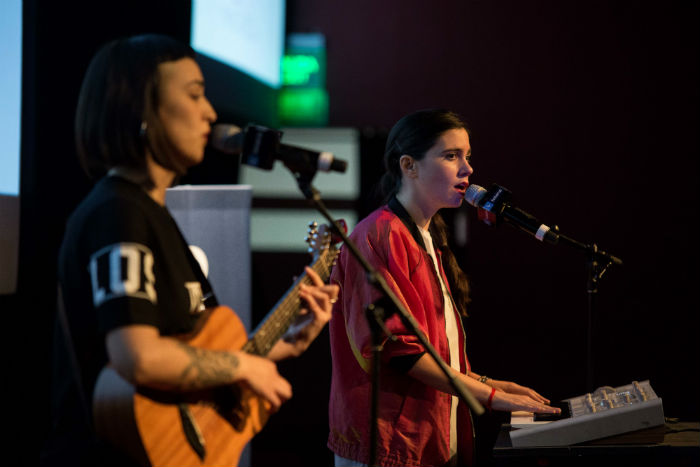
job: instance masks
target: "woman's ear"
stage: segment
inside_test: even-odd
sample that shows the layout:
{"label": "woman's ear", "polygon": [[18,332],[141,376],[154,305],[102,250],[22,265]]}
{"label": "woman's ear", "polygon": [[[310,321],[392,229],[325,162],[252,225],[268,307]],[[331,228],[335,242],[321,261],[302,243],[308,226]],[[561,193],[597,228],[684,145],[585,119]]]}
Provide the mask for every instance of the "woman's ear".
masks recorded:
{"label": "woman's ear", "polygon": [[417,175],[416,166],[416,161],[412,156],[408,155],[402,155],[399,160],[399,166],[402,173],[408,177],[413,178]]}

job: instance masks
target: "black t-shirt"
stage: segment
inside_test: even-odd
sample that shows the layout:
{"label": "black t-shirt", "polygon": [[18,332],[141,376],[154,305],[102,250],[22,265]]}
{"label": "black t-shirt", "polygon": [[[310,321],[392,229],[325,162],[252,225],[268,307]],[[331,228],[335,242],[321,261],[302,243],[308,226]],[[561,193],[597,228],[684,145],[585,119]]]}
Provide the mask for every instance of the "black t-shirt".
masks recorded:
{"label": "black t-shirt", "polygon": [[107,177],[98,183],[91,193],[73,214],[69,220],[59,258],[59,276],[69,314],[74,307],[97,315],[98,332],[105,333],[120,326],[131,324],[148,324],[158,327],[162,334],[168,335],[189,331],[199,312],[204,290],[210,293],[211,289],[194,269],[190,252],[176,224],[166,209],[158,204],[140,187],[120,177]]}
{"label": "black t-shirt", "polygon": [[[101,179],[69,219],[60,252],[58,274],[73,342],[81,373],[84,392],[89,403],[98,373],[107,362],[105,335],[111,330],[130,324],[145,324],[157,327],[163,336],[190,332],[205,305],[216,305],[211,289],[169,212],[157,203],[139,186],[115,175]],[[62,339],[58,335],[54,360],[54,386],[52,396],[54,421],[67,430],[83,417],[76,410],[80,410],[74,380]]]}

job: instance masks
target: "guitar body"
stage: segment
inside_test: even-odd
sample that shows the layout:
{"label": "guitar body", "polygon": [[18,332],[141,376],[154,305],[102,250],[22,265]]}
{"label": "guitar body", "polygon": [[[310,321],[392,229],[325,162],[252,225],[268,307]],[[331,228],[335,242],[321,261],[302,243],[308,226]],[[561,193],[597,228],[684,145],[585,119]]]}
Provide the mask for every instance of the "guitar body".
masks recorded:
{"label": "guitar body", "polygon": [[[239,404],[232,410],[231,403],[220,405],[214,390],[180,395],[136,388],[118,375],[109,365],[103,369],[98,378],[93,397],[93,410],[95,426],[98,436],[125,451],[142,465],[163,466],[236,466],[245,446],[255,434],[261,430],[269,415],[264,403],[250,391],[239,386],[235,387],[237,391],[225,391],[227,395],[238,399]],[[203,326],[184,339],[190,346],[211,350],[240,350],[247,341],[246,330],[231,308],[220,306],[210,311],[203,321]]]}
{"label": "guitar body", "polygon": [[[245,446],[263,427],[269,416],[268,405],[242,385],[223,386],[207,390],[178,393],[135,387],[119,376],[113,368],[106,366],[98,376],[93,395],[93,416],[97,436],[123,451],[143,466],[236,466]],[[180,336],[182,341],[193,347],[209,350],[231,351],[242,350],[251,354],[265,356],[296,319],[300,308],[299,287],[304,282],[312,284],[304,272],[249,339],[245,329],[237,315],[228,307],[220,306],[205,312],[194,331],[186,336]],[[338,252],[326,225],[319,228],[313,222],[307,238],[310,252],[315,252],[315,259],[311,267],[326,282]],[[337,226],[346,230],[342,220]]]}

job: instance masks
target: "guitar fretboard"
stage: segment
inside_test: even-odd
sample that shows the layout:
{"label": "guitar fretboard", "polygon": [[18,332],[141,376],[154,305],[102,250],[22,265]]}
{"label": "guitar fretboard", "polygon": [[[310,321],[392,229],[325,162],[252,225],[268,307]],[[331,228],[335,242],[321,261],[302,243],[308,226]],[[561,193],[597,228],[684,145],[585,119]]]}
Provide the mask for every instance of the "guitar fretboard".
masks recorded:
{"label": "guitar fretboard", "polygon": [[[304,272],[295,282],[288,292],[281,298],[272,310],[254,332],[252,336],[242,348],[246,352],[261,356],[267,355],[276,342],[287,330],[298,314],[302,305],[299,296],[299,288],[301,284],[312,285],[311,279]],[[331,268],[339,251],[333,246],[322,251],[319,256],[310,267],[319,275],[324,282],[329,278]]]}

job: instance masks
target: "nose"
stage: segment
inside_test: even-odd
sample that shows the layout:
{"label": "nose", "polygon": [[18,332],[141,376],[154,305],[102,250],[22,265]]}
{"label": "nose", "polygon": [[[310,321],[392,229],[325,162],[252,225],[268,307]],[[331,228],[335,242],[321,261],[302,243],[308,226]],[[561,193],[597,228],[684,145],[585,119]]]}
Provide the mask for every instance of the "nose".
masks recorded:
{"label": "nose", "polygon": [[204,117],[209,123],[213,123],[218,118],[217,114],[210,101],[205,97],[205,103],[206,101],[204,112]]}
{"label": "nose", "polygon": [[470,158],[467,157],[463,158],[463,163],[461,167],[460,168],[460,176],[465,177],[471,176],[473,174],[474,170],[470,163],[469,159]]}

